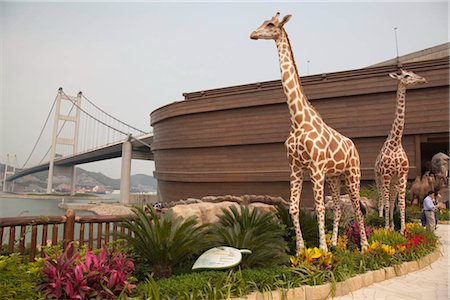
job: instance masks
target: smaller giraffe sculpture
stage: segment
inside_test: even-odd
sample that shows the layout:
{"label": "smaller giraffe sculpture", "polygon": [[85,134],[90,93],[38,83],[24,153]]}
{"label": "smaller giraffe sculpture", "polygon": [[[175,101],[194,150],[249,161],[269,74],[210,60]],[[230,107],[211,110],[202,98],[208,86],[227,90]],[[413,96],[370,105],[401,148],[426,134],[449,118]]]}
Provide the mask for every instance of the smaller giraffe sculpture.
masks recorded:
{"label": "smaller giraffe sculpture", "polygon": [[383,217],[383,207],[385,210],[385,229],[393,229],[393,214],[395,201],[398,194],[398,205],[400,212],[401,226],[400,230],[403,234],[405,227],[405,197],[409,166],[409,161],[401,141],[405,124],[405,101],[406,87],[414,84],[427,82],[424,78],[410,71],[400,70],[399,74],[390,72],[389,76],[398,81],[397,100],[395,118],[394,122],[387,138],[383,145],[375,163],[374,171],[379,197],[379,215]]}
{"label": "smaller giraffe sculpture", "polygon": [[325,220],[324,187],[325,181],[329,185],[334,203],[334,219],[332,239],[332,244],[337,245],[338,229],[339,221],[341,216],[339,195],[340,189],[341,176],[344,177],[346,187],[355,210],[356,219],[359,225],[359,231],[361,239],[361,248],[365,249],[368,245],[363,218],[360,208],[360,163],[358,151],[352,141],[327,125],[308,100],[303,90],[289,39],[284,27],[285,23],[292,17],[288,14],[280,22],[278,12],[274,17],[264,22],[259,28],[252,32],[250,38],[255,39],[274,40],[278,51],[282,83],[291,118],[291,131],[285,143],[287,150],[287,154],[291,170],[290,182],[291,186],[290,205],[290,213],[292,217],[296,234],[297,253],[305,247],[301,231],[299,218],[300,200],[304,173],[309,172],[313,188],[316,212],[318,223],[320,248],[326,251],[328,250],[325,237]]}

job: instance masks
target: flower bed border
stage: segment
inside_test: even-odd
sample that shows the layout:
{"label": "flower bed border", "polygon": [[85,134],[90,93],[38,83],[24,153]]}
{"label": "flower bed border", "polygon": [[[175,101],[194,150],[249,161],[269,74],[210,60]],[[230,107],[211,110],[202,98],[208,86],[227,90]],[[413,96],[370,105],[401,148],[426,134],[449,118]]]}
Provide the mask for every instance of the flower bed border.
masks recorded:
{"label": "flower bed border", "polygon": [[360,289],[382,281],[405,275],[427,267],[439,259],[443,255],[439,246],[435,251],[417,260],[402,263],[402,264],[367,272],[350,278],[344,281],[336,283],[334,295],[332,291],[333,287],[331,283],[327,283],[322,285],[312,286],[307,285],[287,290],[279,290],[261,293],[262,292],[255,292],[245,296],[231,299],[236,300],[242,299],[249,300],[257,300],[270,299],[277,300],[281,299],[290,300],[322,300],[334,297],[343,296]]}

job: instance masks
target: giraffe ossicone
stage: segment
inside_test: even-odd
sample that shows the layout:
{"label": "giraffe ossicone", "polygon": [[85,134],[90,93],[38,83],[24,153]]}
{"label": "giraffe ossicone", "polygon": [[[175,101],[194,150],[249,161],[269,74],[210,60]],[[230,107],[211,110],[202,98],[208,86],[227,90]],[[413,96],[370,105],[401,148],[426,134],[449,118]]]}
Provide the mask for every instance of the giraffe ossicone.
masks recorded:
{"label": "giraffe ossicone", "polygon": [[384,209],[385,221],[385,229],[394,229],[393,219],[394,207],[395,201],[398,195],[398,205],[400,212],[400,232],[404,234],[405,226],[405,198],[409,167],[409,163],[407,155],[402,145],[402,137],[405,126],[406,87],[412,85],[419,83],[427,83],[426,79],[410,71],[400,69],[398,73],[390,73],[389,76],[398,81],[395,115],[395,118],[390,131],[376,159],[374,169],[375,175],[375,179],[379,197],[378,205],[379,211],[379,216],[382,217]]}
{"label": "giraffe ossicone", "polygon": [[301,232],[299,218],[300,198],[305,170],[309,172],[313,188],[316,213],[318,221],[320,249],[328,250],[325,237],[325,220],[324,187],[325,182],[329,184],[334,204],[334,219],[332,239],[332,244],[336,246],[338,234],[338,226],[341,215],[339,193],[340,195],[340,176],[344,177],[345,184],[354,208],[360,232],[362,250],[368,245],[363,218],[360,207],[360,197],[359,193],[361,176],[359,155],[355,146],[350,139],[342,135],[326,124],[318,113],[310,103],[304,93],[288,36],[283,27],[290,19],[292,15],[286,15],[280,22],[278,12],[274,17],[263,22],[261,26],[250,34],[250,39],[259,39],[274,40],[278,51],[283,90],[286,96],[291,119],[291,130],[285,144],[291,172],[290,182],[291,186],[290,205],[290,213],[292,217],[296,234],[297,253],[305,247]]}

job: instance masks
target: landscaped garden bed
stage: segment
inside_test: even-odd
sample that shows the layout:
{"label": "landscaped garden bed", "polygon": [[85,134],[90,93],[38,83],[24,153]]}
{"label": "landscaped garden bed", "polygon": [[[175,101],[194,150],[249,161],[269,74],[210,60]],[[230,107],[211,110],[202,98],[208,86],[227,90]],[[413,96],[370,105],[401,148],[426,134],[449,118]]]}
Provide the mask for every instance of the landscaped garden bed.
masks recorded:
{"label": "landscaped garden bed", "polygon": [[[198,226],[195,218],[174,218],[170,213],[160,216],[152,210],[145,212],[141,209],[134,209],[137,217],[126,222],[126,226],[134,231],[134,236],[124,235],[122,240],[96,251],[89,251],[72,243],[65,251],[54,247],[47,249],[47,256],[32,263],[25,263],[16,255],[0,257],[1,294],[0,299],[36,299],[43,298],[64,299],[69,298],[94,299],[222,299],[244,297],[251,299],[260,299],[262,292],[267,297],[293,299],[323,299],[332,295],[343,295],[370,284],[423,268],[439,257],[437,237],[417,223],[408,223],[404,235],[376,227],[382,222],[374,215],[366,217],[369,246],[365,252],[358,248],[358,227],[352,222],[345,228],[341,228],[337,246],[325,252],[317,248],[318,244],[317,224],[313,213],[302,212],[300,217],[303,234],[307,247],[296,256],[292,221],[286,208],[280,206],[276,213],[260,213],[241,207],[224,210],[217,224]],[[242,262],[238,266],[224,270],[191,271],[191,267],[200,254],[211,247],[226,245],[239,249],[250,249],[252,254],[243,256]]]}

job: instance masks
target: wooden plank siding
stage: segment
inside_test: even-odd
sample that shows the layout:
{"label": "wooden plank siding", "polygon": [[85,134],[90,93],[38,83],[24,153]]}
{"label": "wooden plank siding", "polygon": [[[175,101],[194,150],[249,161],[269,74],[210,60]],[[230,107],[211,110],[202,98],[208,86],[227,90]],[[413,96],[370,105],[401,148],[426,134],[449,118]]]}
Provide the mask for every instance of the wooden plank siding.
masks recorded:
{"label": "wooden plank siding", "polygon": [[[284,143],[290,129],[290,118],[280,80],[184,94],[185,100],[167,105],[152,112],[151,119],[154,135],[152,146],[155,162],[155,175],[163,201],[169,201],[209,195],[222,195],[265,194],[289,199],[289,170]],[[373,167],[375,159],[392,125],[396,102],[397,82],[389,77],[388,73],[396,71],[397,66],[384,66],[305,77],[301,78],[306,95],[328,125],[354,140],[360,154],[363,180],[373,180]],[[410,160],[410,179],[420,172],[420,143],[429,136],[435,136],[448,141],[449,123],[449,58],[412,63],[402,66],[425,77],[429,83],[411,87],[406,92],[406,124],[402,143]],[[305,206],[312,206],[312,192],[309,182],[306,182],[302,195]]]}

